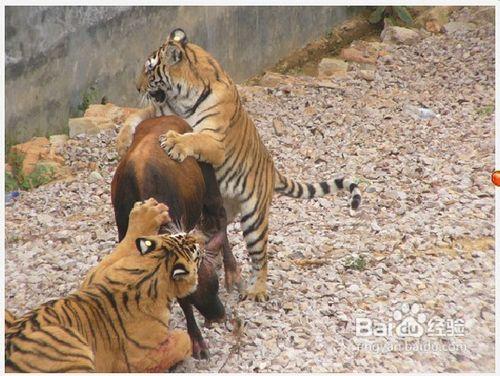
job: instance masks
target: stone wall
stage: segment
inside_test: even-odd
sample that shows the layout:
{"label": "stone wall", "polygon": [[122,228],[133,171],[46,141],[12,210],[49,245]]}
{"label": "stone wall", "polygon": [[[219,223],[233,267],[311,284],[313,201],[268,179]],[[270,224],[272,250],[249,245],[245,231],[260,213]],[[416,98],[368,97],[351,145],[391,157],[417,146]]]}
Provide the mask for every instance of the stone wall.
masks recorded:
{"label": "stone wall", "polygon": [[77,116],[77,109],[91,86],[96,88],[95,100],[105,95],[109,101],[124,106],[138,106],[134,79],[146,56],[160,45],[172,28],[181,27],[187,32],[189,39],[209,50],[237,82],[249,77],[276,63],[280,58],[326,32],[352,15],[357,8],[351,7],[102,7],[11,7],[5,7],[6,23],[6,142],[10,144],[24,141],[32,137],[65,132],[69,116]]}

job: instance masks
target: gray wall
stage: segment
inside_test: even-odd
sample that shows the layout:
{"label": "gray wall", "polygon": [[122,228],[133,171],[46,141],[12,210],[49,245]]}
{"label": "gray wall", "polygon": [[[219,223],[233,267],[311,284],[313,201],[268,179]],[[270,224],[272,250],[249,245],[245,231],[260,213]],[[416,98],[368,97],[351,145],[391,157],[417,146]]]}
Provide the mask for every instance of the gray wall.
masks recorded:
{"label": "gray wall", "polygon": [[34,136],[66,132],[68,118],[77,114],[76,110],[89,86],[94,86],[113,103],[124,106],[138,106],[134,79],[146,56],[162,43],[172,28],[181,27],[186,31],[190,40],[210,51],[237,83],[271,66],[294,49],[299,48],[349,17],[355,11],[353,7],[177,7],[6,7],[6,142],[10,144],[24,141]]}

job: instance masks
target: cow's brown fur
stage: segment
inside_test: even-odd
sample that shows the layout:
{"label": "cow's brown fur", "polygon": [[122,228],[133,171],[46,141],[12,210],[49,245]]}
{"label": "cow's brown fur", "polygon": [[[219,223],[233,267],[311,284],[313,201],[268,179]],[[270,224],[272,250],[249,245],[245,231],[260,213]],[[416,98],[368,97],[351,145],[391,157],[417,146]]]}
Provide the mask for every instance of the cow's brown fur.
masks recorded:
{"label": "cow's brown fur", "polygon": [[[135,202],[151,197],[168,206],[170,217],[183,231],[189,231],[199,224],[204,233],[215,234],[214,239],[221,239],[214,243],[223,244],[225,267],[237,271],[236,261],[229,248],[226,233],[226,215],[212,166],[189,158],[180,163],[169,158],[159,145],[158,137],[170,129],[180,133],[190,132],[192,128],[183,120],[174,116],[167,116],[144,121],[137,128],[132,145],[120,163],[113,178],[111,193],[120,240],[127,231],[129,213]],[[178,300],[186,316],[188,331],[193,342],[193,356],[208,357],[207,347],[194,318],[191,303],[195,306],[208,321],[221,320],[224,316],[224,308],[218,297],[218,279],[212,263],[203,262],[199,270],[199,279],[198,288],[191,296]]]}

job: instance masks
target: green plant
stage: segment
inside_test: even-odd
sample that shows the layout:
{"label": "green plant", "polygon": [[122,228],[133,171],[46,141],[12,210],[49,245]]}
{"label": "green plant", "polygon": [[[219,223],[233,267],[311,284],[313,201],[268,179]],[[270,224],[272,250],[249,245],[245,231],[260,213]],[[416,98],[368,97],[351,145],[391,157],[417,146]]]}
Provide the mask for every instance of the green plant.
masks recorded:
{"label": "green plant", "polygon": [[39,163],[35,166],[34,171],[29,174],[25,175],[22,170],[24,158],[21,154],[11,152],[8,157],[8,160],[12,168],[12,173],[7,172],[5,176],[5,188],[7,192],[19,189],[28,190],[38,187],[49,182],[55,178],[56,172],[56,168],[49,163]]}
{"label": "green plant", "polygon": [[5,192],[10,192],[15,191],[19,189],[19,186],[17,181],[14,177],[11,172],[6,171],[5,174]]}
{"label": "green plant", "polygon": [[398,19],[402,21],[403,24],[409,25],[413,24],[413,19],[406,6],[378,6],[370,15],[368,21],[373,24],[379,23],[382,19],[386,23],[391,25],[395,25],[398,23]]}
{"label": "green plant", "polygon": [[333,38],[334,34],[332,30],[329,30],[331,31],[327,31],[325,34],[325,36],[328,40],[329,39]]}
{"label": "green plant", "polygon": [[90,105],[90,104],[99,103],[99,101],[100,103],[98,90],[93,86],[91,86],[83,93],[81,102],[78,106],[78,111],[83,115]]}
{"label": "green plant", "polygon": [[476,112],[478,115],[483,116],[488,116],[494,113],[494,105],[488,105],[477,109]]}
{"label": "green plant", "polygon": [[25,190],[33,189],[49,182],[54,179],[56,172],[55,167],[51,165],[37,164],[33,172],[28,175],[24,176],[21,182],[20,187]]}
{"label": "green plant", "polygon": [[352,269],[350,270],[355,270],[360,271],[365,269],[366,267],[366,260],[363,255],[359,255],[361,256],[351,256],[345,259],[344,264],[344,268],[347,270]]}
{"label": "green plant", "polygon": [[17,177],[21,174],[23,162],[24,160],[24,156],[15,152],[10,152],[7,157],[7,160],[10,165],[12,169],[12,175],[17,181]]}

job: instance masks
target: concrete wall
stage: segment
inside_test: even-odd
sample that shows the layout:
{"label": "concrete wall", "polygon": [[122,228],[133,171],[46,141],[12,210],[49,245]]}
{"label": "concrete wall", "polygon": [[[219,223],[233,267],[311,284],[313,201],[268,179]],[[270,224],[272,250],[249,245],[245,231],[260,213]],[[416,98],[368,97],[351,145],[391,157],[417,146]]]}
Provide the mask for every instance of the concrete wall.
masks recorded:
{"label": "concrete wall", "polygon": [[138,106],[134,79],[146,56],[162,43],[172,28],[183,27],[191,41],[202,46],[212,53],[237,82],[249,77],[271,66],[294,49],[301,47],[351,16],[356,9],[352,7],[177,7],[6,7],[6,140],[8,144],[25,141],[33,136],[66,132],[68,117],[74,116],[85,92],[92,86],[96,87],[99,95],[118,105]]}

